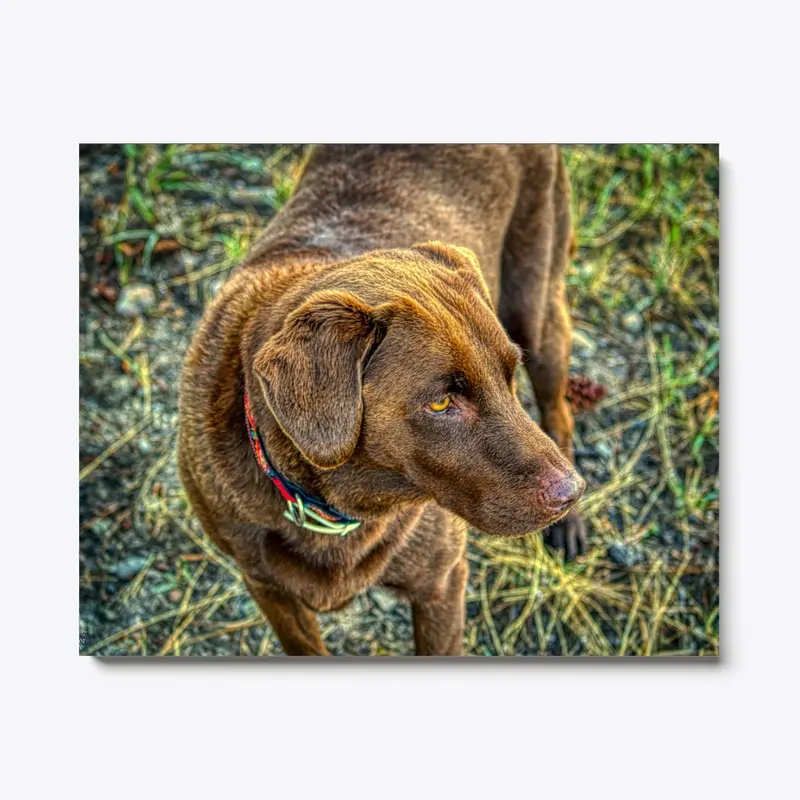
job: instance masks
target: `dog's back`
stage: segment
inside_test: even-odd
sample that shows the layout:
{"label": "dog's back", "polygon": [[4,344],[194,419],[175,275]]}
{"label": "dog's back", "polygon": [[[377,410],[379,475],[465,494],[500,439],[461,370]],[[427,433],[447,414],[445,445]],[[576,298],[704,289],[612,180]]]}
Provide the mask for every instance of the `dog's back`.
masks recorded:
{"label": "dog's back", "polygon": [[333,259],[349,258],[374,249],[409,247],[418,242],[433,240],[451,242],[475,251],[494,300],[499,300],[500,270],[504,241],[521,193],[546,193],[552,182],[552,169],[540,168],[555,164],[559,152],[553,145],[331,145],[314,147],[294,195],[260,240],[253,247],[244,265],[259,263],[281,251],[328,251]]}

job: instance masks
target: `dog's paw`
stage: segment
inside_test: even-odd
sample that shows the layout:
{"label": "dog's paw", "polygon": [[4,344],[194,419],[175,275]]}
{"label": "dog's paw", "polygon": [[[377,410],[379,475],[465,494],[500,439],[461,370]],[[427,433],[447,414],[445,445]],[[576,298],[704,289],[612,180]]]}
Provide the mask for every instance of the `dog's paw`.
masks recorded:
{"label": "dog's paw", "polygon": [[570,560],[577,555],[585,553],[587,548],[587,531],[585,522],[577,511],[573,509],[561,520],[546,531],[544,537],[544,543],[558,550],[565,550],[565,560]]}

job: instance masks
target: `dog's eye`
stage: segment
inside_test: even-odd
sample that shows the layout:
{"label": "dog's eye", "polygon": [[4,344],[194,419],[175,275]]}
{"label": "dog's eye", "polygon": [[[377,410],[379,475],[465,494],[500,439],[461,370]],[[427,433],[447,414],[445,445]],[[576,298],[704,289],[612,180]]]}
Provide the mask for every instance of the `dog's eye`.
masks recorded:
{"label": "dog's eye", "polygon": [[429,408],[433,411],[437,413],[443,412],[449,407],[451,403],[451,399],[450,395],[446,395],[438,401],[429,404]]}

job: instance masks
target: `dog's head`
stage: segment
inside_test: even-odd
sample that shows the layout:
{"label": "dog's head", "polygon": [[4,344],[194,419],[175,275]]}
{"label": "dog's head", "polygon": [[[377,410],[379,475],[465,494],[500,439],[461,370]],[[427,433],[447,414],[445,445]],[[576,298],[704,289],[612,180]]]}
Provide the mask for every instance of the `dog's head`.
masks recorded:
{"label": "dog's head", "polygon": [[488,534],[520,534],[543,528],[563,516],[582,494],[584,482],[548,436],[528,416],[516,398],[514,376],[522,354],[500,325],[474,255],[465,249],[430,243],[403,250],[373,252],[328,271],[309,296],[286,318],[280,330],[260,347],[253,366],[267,403],[279,427],[306,461],[322,474],[327,500],[344,512],[363,517],[384,498],[433,499]]}

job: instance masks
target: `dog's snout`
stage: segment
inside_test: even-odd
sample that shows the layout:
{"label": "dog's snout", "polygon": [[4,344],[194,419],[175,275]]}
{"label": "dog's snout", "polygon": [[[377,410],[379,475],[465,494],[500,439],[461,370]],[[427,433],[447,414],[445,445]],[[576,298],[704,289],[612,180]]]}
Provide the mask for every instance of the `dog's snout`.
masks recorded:
{"label": "dog's snout", "polygon": [[551,480],[547,480],[539,490],[538,495],[542,506],[555,513],[561,513],[576,503],[583,493],[586,485],[584,480],[576,471],[571,470],[567,475],[563,475]]}

